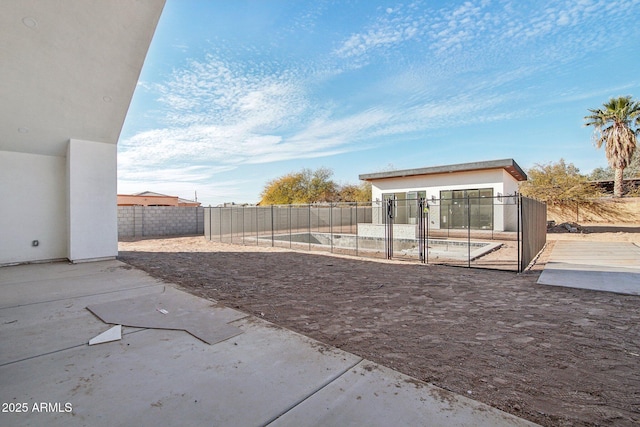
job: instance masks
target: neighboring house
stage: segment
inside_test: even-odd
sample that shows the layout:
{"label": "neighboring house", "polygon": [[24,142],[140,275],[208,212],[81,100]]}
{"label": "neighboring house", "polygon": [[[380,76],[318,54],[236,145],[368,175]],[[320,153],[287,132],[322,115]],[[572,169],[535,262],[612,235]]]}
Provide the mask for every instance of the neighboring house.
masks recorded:
{"label": "neighboring house", "polygon": [[118,206],[168,206],[191,207],[197,207],[201,205],[199,202],[180,198],[176,196],[171,196],[147,191],[145,192],[138,193],[131,195],[125,195],[117,194],[117,202]]}
{"label": "neighboring house", "polygon": [[[519,183],[527,179],[526,174],[513,159],[497,160],[439,166],[364,174],[358,178],[372,183],[372,200],[381,204],[390,199],[395,199],[394,224],[415,224],[418,216],[417,207],[417,199],[425,198],[429,206],[429,226],[434,229],[446,229],[467,228],[483,230],[515,231],[517,226],[517,210],[509,207],[515,204]],[[374,224],[382,224],[384,220],[380,208],[374,218]],[[470,210],[471,217],[466,216]]]}
{"label": "neighboring house", "polygon": [[165,0],[115,1],[64,0],[0,1],[0,38],[2,42],[0,66],[0,201],[0,265],[58,259],[67,259],[73,262],[115,258],[118,254],[116,193],[117,173],[117,142],[153,35],[164,6]]}

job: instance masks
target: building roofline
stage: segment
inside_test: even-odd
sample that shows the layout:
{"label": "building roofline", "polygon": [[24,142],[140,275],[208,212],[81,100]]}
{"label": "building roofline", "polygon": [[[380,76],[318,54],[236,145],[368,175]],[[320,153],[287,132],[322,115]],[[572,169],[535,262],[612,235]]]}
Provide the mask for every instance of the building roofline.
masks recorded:
{"label": "building roofline", "polygon": [[178,197],[154,192],[150,191],[144,191],[137,193],[131,194],[131,196],[151,197]]}
{"label": "building roofline", "polygon": [[500,159],[498,160],[484,161],[458,164],[437,166],[411,169],[381,172],[359,175],[359,180],[372,181],[382,179],[408,177],[408,176],[427,175],[483,170],[494,169],[504,169],[518,181],[527,181],[527,175],[519,165],[512,159]]}
{"label": "building roofline", "polygon": [[178,197],[179,204],[180,203],[201,203],[195,200],[187,199],[186,199]]}

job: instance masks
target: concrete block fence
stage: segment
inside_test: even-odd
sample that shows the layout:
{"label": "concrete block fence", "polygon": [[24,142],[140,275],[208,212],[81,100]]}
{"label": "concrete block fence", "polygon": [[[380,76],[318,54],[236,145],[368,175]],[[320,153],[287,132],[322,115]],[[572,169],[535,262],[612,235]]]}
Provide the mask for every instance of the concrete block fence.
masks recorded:
{"label": "concrete block fence", "polygon": [[204,207],[198,207],[148,206],[118,206],[118,238],[124,238],[154,236],[189,235],[203,235],[204,231]]}

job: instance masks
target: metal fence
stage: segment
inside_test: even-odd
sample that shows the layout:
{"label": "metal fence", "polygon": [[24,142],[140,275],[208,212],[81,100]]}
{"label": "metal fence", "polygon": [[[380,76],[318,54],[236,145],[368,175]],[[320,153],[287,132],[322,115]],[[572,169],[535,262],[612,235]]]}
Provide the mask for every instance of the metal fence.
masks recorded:
{"label": "metal fence", "polygon": [[205,208],[204,219],[205,237],[210,240],[236,244],[281,247],[310,251],[321,251],[366,257],[397,259],[427,263],[519,271],[524,269],[543,246],[546,234],[546,208],[544,204],[515,195],[507,197],[469,197],[454,199],[408,199],[404,200],[392,199],[362,203],[217,207]]}
{"label": "metal fence", "polygon": [[[274,246],[300,249],[330,251],[342,249],[347,253],[358,254],[357,238],[358,223],[372,223],[372,203],[349,203],[347,204],[323,205],[310,204],[306,205],[238,206],[205,208],[204,226],[206,238],[223,242],[264,246]],[[345,244],[346,239],[351,242]]]}
{"label": "metal fence", "polygon": [[522,256],[520,260],[520,271],[524,270],[544,247],[546,243],[547,211],[546,204],[526,197],[521,197],[521,204],[522,243]]}

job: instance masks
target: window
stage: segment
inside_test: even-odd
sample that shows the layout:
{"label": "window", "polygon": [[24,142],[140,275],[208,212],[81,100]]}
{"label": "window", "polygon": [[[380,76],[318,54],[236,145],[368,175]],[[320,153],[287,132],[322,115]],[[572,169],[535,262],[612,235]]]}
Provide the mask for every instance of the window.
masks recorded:
{"label": "window", "polygon": [[412,191],[414,192],[400,193],[384,193],[382,196],[384,202],[391,199],[395,200],[394,205],[394,222],[398,224],[414,224],[417,222],[418,212],[418,199],[426,197],[426,191]]}
{"label": "window", "polygon": [[416,224],[418,219],[419,212],[418,207],[418,203],[420,199],[426,198],[426,191],[416,191],[412,192],[408,192],[407,195],[408,224]]}
{"label": "window", "polygon": [[452,228],[493,229],[493,188],[485,188],[483,189],[453,190],[440,192],[441,203],[440,216],[440,220],[441,228]]}

